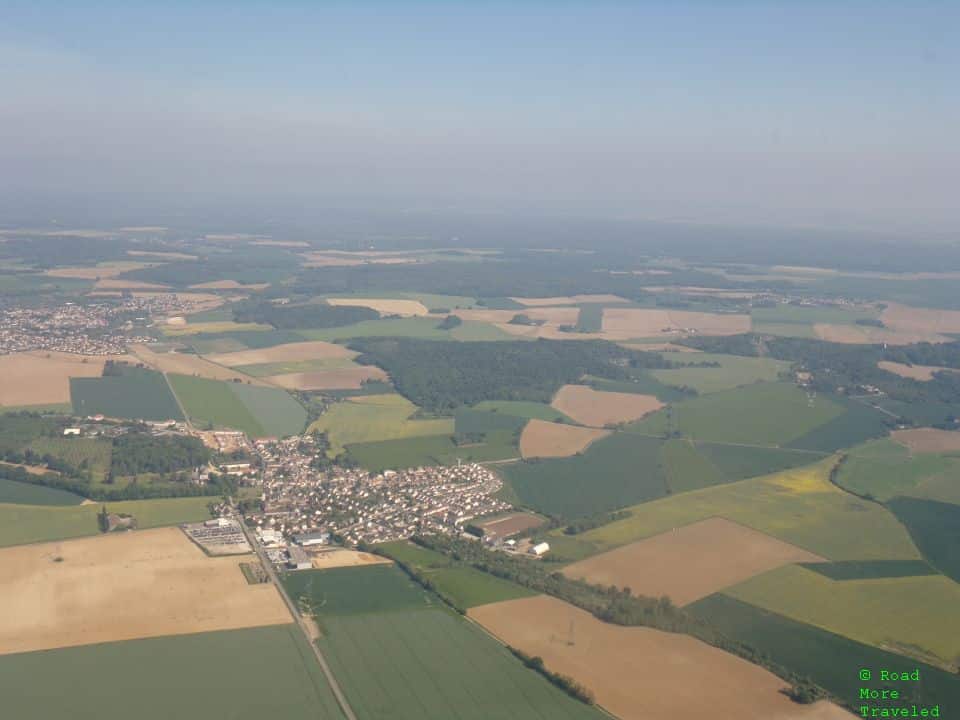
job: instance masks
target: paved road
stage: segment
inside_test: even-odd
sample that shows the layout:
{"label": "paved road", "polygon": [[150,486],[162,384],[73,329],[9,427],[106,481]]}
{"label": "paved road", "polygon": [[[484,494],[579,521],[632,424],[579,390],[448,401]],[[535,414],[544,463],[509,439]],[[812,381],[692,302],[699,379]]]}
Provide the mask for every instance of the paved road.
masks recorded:
{"label": "paved road", "polygon": [[339,705],[348,720],[358,720],[355,715],[317,644],[313,640],[312,633],[307,621],[303,618],[278,577],[275,569],[262,547],[257,541],[250,530],[240,517],[240,524],[250,544],[254,549],[268,575],[280,594],[291,614],[304,634],[317,659]]}

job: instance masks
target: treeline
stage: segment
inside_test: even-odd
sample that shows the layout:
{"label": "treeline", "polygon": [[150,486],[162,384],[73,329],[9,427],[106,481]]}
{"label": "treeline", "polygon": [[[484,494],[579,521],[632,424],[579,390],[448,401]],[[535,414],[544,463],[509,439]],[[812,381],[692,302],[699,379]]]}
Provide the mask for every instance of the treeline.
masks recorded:
{"label": "treeline", "polygon": [[542,658],[538,656],[532,656],[517,648],[507,645],[508,649],[527,667],[539,673],[554,685],[581,702],[591,705],[595,704],[595,697],[593,692],[569,676],[554,672],[547,669]]}
{"label": "treeline", "polygon": [[129,432],[114,439],[110,473],[115,476],[127,476],[148,473],[166,474],[202,466],[208,463],[213,453],[198,439],[190,436],[178,435],[156,436],[138,432]]}
{"label": "treeline", "polygon": [[579,520],[566,526],[563,532],[567,535],[577,535],[602,526],[630,517],[630,512],[625,510],[619,510],[614,512],[604,513]]}
{"label": "treeline", "polygon": [[659,354],[630,350],[606,341],[557,341],[553,340],[451,343],[405,338],[363,338],[352,341],[349,346],[361,353],[356,362],[376,365],[388,372],[399,392],[426,411],[441,413],[486,400],[523,400],[547,402],[562,385],[577,382],[585,375],[616,380],[628,380],[632,368],[663,368],[673,366]]}
{"label": "treeline", "polygon": [[234,319],[238,322],[268,324],[277,329],[318,328],[342,327],[366,320],[374,320],[380,317],[379,313],[369,308],[356,306],[337,306],[318,303],[296,304],[277,304],[267,301],[251,301],[235,305],[233,309]]}
{"label": "treeline", "polygon": [[479,542],[432,535],[411,537],[414,543],[447,556],[457,563],[461,563],[543,594],[548,594],[585,610],[604,622],[625,626],[643,626],[669,632],[686,634],[766,668],[791,684],[790,697],[798,702],[810,703],[824,697],[828,693],[807,678],[800,676],[775,662],[766,654],[752,647],[725,637],[702,619],[694,616],[674,605],[668,597],[653,598],[633,595],[629,588],[605,587],[566,577],[559,571],[550,572],[550,566],[540,562],[512,557],[506,553],[489,550]]}

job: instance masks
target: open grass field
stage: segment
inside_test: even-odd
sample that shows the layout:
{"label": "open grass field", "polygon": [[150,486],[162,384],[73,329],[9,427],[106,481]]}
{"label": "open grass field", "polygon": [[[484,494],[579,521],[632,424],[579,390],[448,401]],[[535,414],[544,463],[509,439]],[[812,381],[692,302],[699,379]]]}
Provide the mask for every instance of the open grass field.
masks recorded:
{"label": "open grass field", "polygon": [[612,380],[588,376],[584,379],[594,390],[609,392],[632,393],[653,396],[664,403],[676,402],[689,398],[689,394],[683,392],[679,388],[664,384],[657,379],[648,371],[635,371],[630,380]]}
{"label": "open grass field", "polygon": [[875,503],[859,500],[829,483],[829,473],[835,459],[830,458],[812,465],[767,476],[675,495],[629,508],[630,517],[583,533],[576,538],[585,553],[591,554],[623,545],[710,517],[723,517],[770,535],[831,560],[902,560],[919,559],[920,555],[903,526],[884,508]]}
{"label": "open grass field", "polygon": [[282,580],[292,599],[316,610],[321,619],[341,615],[364,615],[419,609],[437,606],[441,601],[430,594],[394,565],[376,565],[364,567],[347,567],[324,570],[307,570],[286,573]]}
{"label": "open grass field", "polygon": [[261,426],[265,435],[281,437],[300,433],[304,430],[308,418],[306,410],[287,392],[275,388],[261,387],[253,385],[232,383],[231,389]]}
{"label": "open grass field", "polygon": [[263,436],[267,434],[257,419],[233,391],[232,384],[223,382],[190,376],[171,374],[169,380],[192,423],[198,427],[230,428],[240,430],[253,437]]}
{"label": "open grass field", "polygon": [[628,393],[598,391],[586,385],[563,385],[552,398],[551,406],[580,424],[597,427],[601,427],[634,421],[661,408],[663,404],[654,396]]}
{"label": "open grass field", "polygon": [[773,323],[761,322],[754,320],[752,324],[752,332],[759,334],[813,339],[818,336],[813,325],[796,323]]}
{"label": "open grass field", "polygon": [[628,301],[618,296],[610,294],[581,294],[577,295],[533,298],[525,297],[511,297],[510,299],[519,304],[528,307],[557,306],[587,304],[610,304],[627,303]]}
{"label": "open grass field", "polygon": [[275,363],[285,363],[321,360],[351,360],[357,354],[342,346],[331,343],[315,341],[316,342],[290,342],[271,346],[224,353],[214,353],[206,356],[211,362],[230,367]]}
{"label": "open grass field", "polygon": [[523,418],[505,413],[480,410],[468,407],[460,407],[454,413],[454,430],[457,435],[480,436],[500,431],[511,432],[519,434],[526,422]]}
{"label": "open grass field", "polygon": [[[290,624],[246,629],[173,636],[0,656],[0,693],[5,699],[5,711],[22,720],[47,720],[52,717],[115,720],[129,717],[132,707],[141,720],[202,717],[211,720],[248,720],[265,716],[296,720],[340,720],[344,719],[321,671],[297,626]],[[69,692],[51,692],[51,687],[69,688]]]}
{"label": "open grass field", "polygon": [[838,582],[802,567],[790,566],[753,578],[723,592],[734,598],[867,644],[910,655],[935,664],[960,664],[960,600],[960,585],[943,576],[909,577]]}
{"label": "open grass field", "polygon": [[452,339],[450,331],[438,329],[439,318],[434,317],[417,317],[411,318],[369,320],[342,327],[302,330],[298,333],[308,340],[330,342],[365,337],[404,337],[446,340]]}
{"label": "open grass field", "polygon": [[543,659],[548,670],[571,676],[595,693],[599,705],[623,720],[658,718],[693,720],[707,717],[726,718],[814,718],[821,720],[849,717],[825,702],[810,706],[796,705],[780,692],[785,683],[764,669],[689,637],[640,627],[623,627],[602,623],[587,612],[546,595],[473,608],[468,615],[507,644]]}
{"label": "open grass field", "polygon": [[140,638],[287,623],[291,617],[275,588],[269,584],[248,585],[238,567],[242,557],[209,558],[177,528],[162,528],[11,548],[0,550],[0,653],[13,653]]}
{"label": "open grass field", "polygon": [[887,505],[909,532],[913,540],[930,565],[960,584],[960,505],[916,498],[899,497],[888,501]]}
{"label": "open grass field", "polygon": [[103,373],[104,357],[86,357],[55,353],[28,352],[24,353],[14,353],[0,356],[0,377],[4,378],[0,386],[0,406],[17,406],[65,403],[70,401],[70,377],[98,378]]}
{"label": "open grass field", "polygon": [[583,579],[592,584],[629,587],[634,594],[651,597],[667,596],[677,605],[684,605],[763,573],[787,564],[805,562],[822,562],[823,558],[772,537],[722,518],[709,518],[601,554],[565,567],[562,573],[569,577]]}
{"label": "open grass field", "polygon": [[877,560],[873,561],[846,561],[822,563],[803,564],[803,567],[833,580],[840,581],[906,577],[918,577],[938,574],[929,564],[922,560]]}
{"label": "open grass field", "polygon": [[528,421],[523,430],[520,439],[520,450],[523,458],[568,457],[582,452],[593,442],[608,435],[609,431],[599,429],[579,427],[565,424],[533,419]]}
{"label": "open grass field", "polygon": [[754,307],[750,312],[752,320],[756,323],[811,325],[815,323],[828,323],[853,325],[859,319],[876,319],[879,315],[879,310],[873,306],[853,307],[827,306],[803,306],[780,303],[773,307]]}
{"label": "open grass field", "polygon": [[831,396],[830,401],[844,408],[844,413],[812,429],[804,435],[789,442],[786,447],[824,452],[832,452],[851,447],[872,438],[885,436],[889,430],[887,424],[890,418],[878,410],[858,400],[841,396]]}
{"label": "open grass field", "polygon": [[[907,448],[891,439],[883,439],[870,442],[852,449],[837,473],[836,482],[854,493],[884,501],[900,495],[927,497],[935,500],[941,485],[952,485],[956,488],[954,497],[960,498],[960,459],[936,454],[912,455]],[[947,494],[945,500],[950,501],[951,496]]]}
{"label": "open grass field", "polygon": [[960,455],[960,432],[956,431],[942,430],[934,428],[918,428],[914,429],[897,430],[890,434],[892,439],[908,448],[911,453],[955,453]]}
{"label": "open grass field", "polygon": [[320,617],[326,632],[319,642],[358,717],[371,720],[448,720],[521,720],[547,718],[562,720],[602,718],[602,713],[571,698],[535,672],[526,668],[504,648],[473,625],[445,610],[435,609],[355,616]]}
{"label": "open grass field", "polygon": [[[99,531],[96,515],[100,508],[101,504],[88,504],[56,507],[51,506],[16,504],[0,504],[0,547],[96,535]],[[127,513],[135,515],[140,529],[206,520],[210,516],[207,507],[211,499],[207,497],[160,499],[106,503],[110,512]]]}
{"label": "open grass field", "polygon": [[728,478],[702,454],[692,441],[685,439],[671,439],[664,442],[661,448],[661,459],[671,493],[679,493],[728,482]]}
{"label": "open grass field", "polygon": [[921,680],[917,683],[902,684],[901,688],[920,704],[942,704],[944,708],[960,706],[960,676],[842,636],[745,603],[723,594],[716,594],[688,606],[687,610],[707,619],[714,627],[726,636],[762,651],[775,662],[811,679],[839,699],[856,706],[862,684],[853,668],[882,668],[919,667]]}
{"label": "open grass field", "polygon": [[687,367],[649,371],[655,378],[666,385],[691,387],[701,394],[708,394],[758,382],[775,382],[779,374],[789,368],[789,363],[768,358],[758,358],[702,353],[693,354],[680,358],[674,353],[666,356],[675,362],[719,362],[721,367]]}
{"label": "open grass field", "polygon": [[608,437],[596,441],[580,455],[569,458],[529,461],[500,466],[498,470],[522,505],[537,511],[570,519],[588,516],[661,497],[666,493],[666,479],[659,458],[661,439],[615,432]]}
{"label": "open grass field", "polygon": [[418,408],[408,400],[397,394],[386,394],[354,397],[331,405],[327,412],[311,424],[310,429],[327,432],[333,453],[338,453],[348,444],[365,443],[433,435],[451,435],[454,431],[454,423],[452,419],[411,420]]}
{"label": "open grass field", "polygon": [[903,345],[926,342],[949,342],[949,337],[932,332],[922,332],[909,328],[902,330],[897,330],[858,325],[850,325],[823,323],[817,323],[813,326],[816,338],[829,342],[848,344],[878,344]]}
{"label": "open grass field", "polygon": [[757,477],[809,464],[825,457],[824,453],[810,451],[781,448],[753,447],[708,443],[696,443],[697,450],[702,455],[729,480],[736,480]]}
{"label": "open grass field", "polygon": [[450,434],[419,436],[393,440],[352,444],[347,447],[350,456],[363,467],[375,472],[385,469],[396,469],[426,465],[449,465],[461,460],[465,462],[483,462],[513,459],[519,459],[519,450],[514,440],[514,432],[495,431],[488,434],[483,442],[457,445]]}
{"label": "open grass field", "polygon": [[304,338],[296,332],[289,330],[271,330],[252,332],[235,331],[207,333],[200,333],[179,339],[202,355],[238,352],[247,349],[259,349],[268,348],[273,346],[303,342]]}
{"label": "open grass field", "polygon": [[78,468],[85,462],[91,471],[92,479],[96,482],[102,482],[109,471],[112,457],[112,442],[106,439],[94,438],[60,437],[43,436],[30,441],[29,447],[36,452],[42,454],[49,454],[65,461]]}
{"label": "open grass field", "polygon": [[182,413],[163,375],[154,371],[131,367],[123,370],[123,375],[97,378],[71,378],[70,383],[74,413],[81,416],[101,414],[107,417],[152,420],[159,421],[171,419],[176,420],[183,419]]}
{"label": "open grass field", "polygon": [[63,490],[4,479],[0,479],[0,506],[8,504],[18,504],[40,506],[76,506],[83,502],[84,498],[75,494]]}

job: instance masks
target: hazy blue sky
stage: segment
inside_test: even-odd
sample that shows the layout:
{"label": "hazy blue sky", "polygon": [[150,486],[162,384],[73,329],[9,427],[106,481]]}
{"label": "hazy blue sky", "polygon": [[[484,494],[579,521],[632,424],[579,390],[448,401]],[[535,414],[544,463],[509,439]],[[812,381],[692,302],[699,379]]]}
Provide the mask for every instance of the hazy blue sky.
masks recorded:
{"label": "hazy blue sky", "polygon": [[133,192],[245,199],[293,196],[318,204],[592,215],[708,222],[854,227],[905,230],[960,230],[960,81],[960,2],[733,2],[563,2],[247,2],[60,2],[0,2],[0,193]]}

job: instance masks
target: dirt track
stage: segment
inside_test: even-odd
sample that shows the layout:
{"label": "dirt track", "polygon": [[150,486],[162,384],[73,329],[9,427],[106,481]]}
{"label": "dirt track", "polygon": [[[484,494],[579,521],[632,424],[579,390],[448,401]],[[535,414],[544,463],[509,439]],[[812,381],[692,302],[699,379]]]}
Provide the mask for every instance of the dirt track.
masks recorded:
{"label": "dirt track", "polygon": [[251,556],[209,558],[176,528],[164,528],[12,548],[0,549],[0,654],[139,638],[286,623],[291,618],[273,585],[248,585],[237,565]]}

